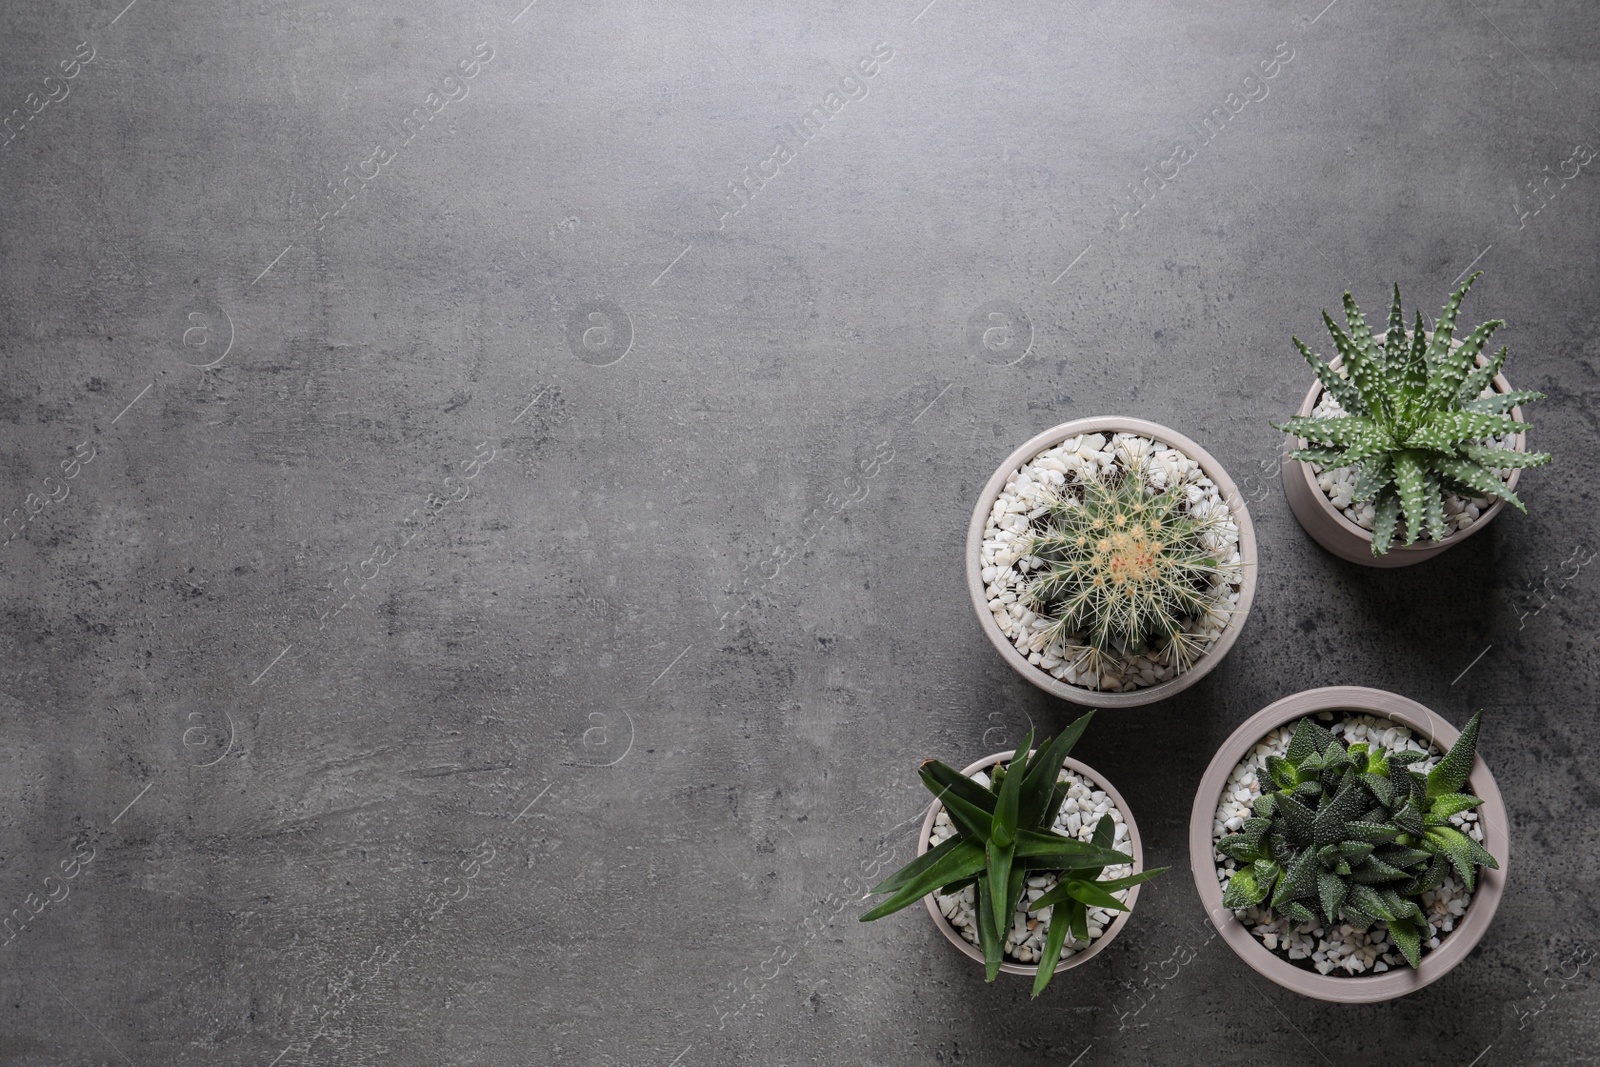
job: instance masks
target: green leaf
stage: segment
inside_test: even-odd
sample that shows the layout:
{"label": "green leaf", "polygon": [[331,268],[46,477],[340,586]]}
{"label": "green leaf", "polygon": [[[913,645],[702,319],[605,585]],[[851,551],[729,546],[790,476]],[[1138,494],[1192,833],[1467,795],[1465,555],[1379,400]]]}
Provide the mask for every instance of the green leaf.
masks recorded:
{"label": "green leaf", "polygon": [[1526,469],[1547,465],[1553,457],[1548,453],[1532,453],[1475,444],[1463,444],[1458,449],[1464,457],[1492,470],[1499,469]]}
{"label": "green leaf", "polygon": [[1442,824],[1452,816],[1471,809],[1483,803],[1482,799],[1469,794],[1455,793],[1436,794],[1426,816],[1424,821],[1440,820],[1432,825]]}
{"label": "green leaf", "polygon": [[1422,819],[1422,812],[1409,796],[1406,801],[1393,811],[1392,817],[1393,823],[1405,832],[1414,835],[1421,835],[1425,829]]}
{"label": "green leaf", "polygon": [[1384,454],[1371,456],[1362,463],[1353,497],[1354,502],[1364,502],[1372,498],[1383,488],[1392,483],[1392,471],[1390,455]]}
{"label": "green leaf", "polygon": [[1402,921],[1396,921],[1389,924],[1391,938],[1414,969],[1420,965],[1420,949],[1422,938],[1421,933],[1413,923]]}
{"label": "green leaf", "polygon": [[1319,900],[1326,920],[1331,925],[1349,893],[1351,887],[1344,879],[1330,872],[1322,871],[1317,874],[1317,884]]}
{"label": "green leaf", "polygon": [[1498,863],[1490,853],[1470,837],[1451,827],[1429,827],[1424,834],[1425,839],[1446,856],[1469,891],[1475,890],[1477,865],[1481,865],[1498,870]]}
{"label": "green leaf", "polygon": [[913,859],[869,891],[874,894],[892,893],[909,884],[953,852],[964,842],[977,846],[961,836],[952,836]]}
{"label": "green leaf", "polygon": [[1295,416],[1276,428],[1315,444],[1346,446],[1354,445],[1375,432],[1382,432],[1380,427],[1369,418],[1347,415],[1324,418],[1305,416]]}
{"label": "green leaf", "polygon": [[1346,465],[1346,451],[1338,448],[1305,448],[1292,450],[1289,454],[1289,458],[1298,461],[1312,464],[1326,468],[1336,468]]}
{"label": "green leaf", "polygon": [[1271,907],[1279,908],[1288,901],[1309,897],[1316,893],[1317,858],[1315,852],[1308,849],[1300,854],[1285,870],[1271,897]]}
{"label": "green leaf", "polygon": [[[991,837],[992,823],[991,814],[966,800],[961,794],[951,791],[940,795],[944,807],[961,834],[983,841]],[[931,779],[924,778],[925,785]]]}
{"label": "green leaf", "polygon": [[1534,391],[1523,390],[1495,394],[1468,401],[1462,405],[1464,411],[1476,413],[1491,414],[1508,413],[1515,407],[1547,398],[1545,394]]}
{"label": "green leaf", "polygon": [[1115,836],[1115,821],[1107,812],[1097,823],[1091,835],[1091,844],[1102,849],[1111,849]]}
{"label": "green leaf", "polygon": [[1399,286],[1395,284],[1394,295],[1388,319],[1384,347],[1386,375],[1392,382],[1401,380],[1406,357],[1405,323]]}
{"label": "green leaf", "polygon": [[1370,772],[1363,772],[1360,779],[1367,787],[1378,802],[1386,807],[1392,806],[1395,799],[1393,787],[1386,776]]}
{"label": "green leaf", "polygon": [[1326,805],[1319,809],[1314,815],[1312,844],[1317,847],[1332,845],[1344,839],[1346,824],[1364,812],[1368,803],[1368,795],[1353,775],[1346,785],[1339,790]]}
{"label": "green leaf", "polygon": [[[1023,782],[1025,778],[1026,757],[1031,751],[1033,732],[1030,728],[1018,750],[1023,756],[1023,768],[1013,774],[1008,766],[997,796],[989,837],[992,846],[997,846],[1005,855],[1007,868],[1009,872],[1010,850],[1015,841],[1019,825],[1019,806]],[[1013,756],[1012,764],[1017,761]]]}
{"label": "green leaf", "polygon": [[[1430,373],[1430,379],[1436,381],[1440,369],[1450,352],[1456,319],[1460,304],[1477,277],[1481,275],[1481,271],[1471,275],[1448,298],[1427,346],[1425,357]],[[1458,387],[1461,379],[1457,377],[1456,382]]]}
{"label": "green leaf", "polygon": [[1106,910],[1119,911],[1127,911],[1131,909],[1093,882],[1079,879],[1068,879],[1065,883],[1069,896],[1090,907],[1098,907]]}
{"label": "green leaf", "polygon": [[1442,493],[1443,489],[1439,476],[1432,471],[1427,471],[1424,481],[1425,523],[1426,535],[1436,542],[1442,541],[1449,536],[1450,530],[1445,518]]}
{"label": "green leaf", "polygon": [[1401,503],[1397,488],[1391,483],[1380,492],[1375,502],[1372,551],[1375,556],[1381,556],[1387,553],[1394,539],[1399,520]]}
{"label": "green leaf", "polygon": [[1109,866],[1133,862],[1132,857],[1125,853],[1082,842],[1056,834],[1047,834],[1023,829],[1019,835],[1015,848],[1015,860],[1024,861],[1027,869],[1078,869],[1095,866]]}
{"label": "green leaf", "polygon": [[1434,359],[1431,378],[1426,391],[1425,402],[1429,407],[1442,408],[1455,403],[1464,384],[1476,364],[1477,357],[1486,341],[1504,321],[1490,320],[1473,331],[1457,349],[1447,351]]}
{"label": "green leaf", "polygon": [[1456,399],[1464,408],[1480,398],[1485,389],[1490,388],[1496,375],[1500,373],[1508,354],[1508,348],[1503,345],[1493,356],[1481,362],[1468,373],[1458,392]]}
{"label": "green leaf", "polygon": [[1265,769],[1273,784],[1279,789],[1292,789],[1299,781],[1295,766],[1285,759],[1276,755],[1267,755],[1265,763]]}
{"label": "green leaf", "polygon": [[1468,495],[1503,499],[1526,514],[1526,507],[1515,494],[1491,470],[1472,460],[1442,456],[1434,456],[1431,461],[1434,468],[1468,491]]}
{"label": "green leaf", "polygon": [[1040,828],[1052,827],[1056,820],[1071,788],[1070,783],[1058,781],[1052,791],[1051,798],[1045,812],[1035,825]]}
{"label": "green leaf", "polygon": [[1001,845],[992,838],[987,847],[987,878],[997,929],[1005,930],[1009,923],[1009,918],[1016,900],[1015,896],[1007,899],[1006,889],[1011,879],[1015,844]]}
{"label": "green leaf", "polygon": [[1382,887],[1378,891],[1398,920],[1404,921],[1411,920],[1421,924],[1426,921],[1422,911],[1414,901],[1407,899],[1391,887]]}
{"label": "green leaf", "polygon": [[1392,844],[1376,850],[1373,855],[1378,860],[1394,869],[1406,870],[1424,862],[1431,861],[1433,853],[1429,851],[1396,844]]}
{"label": "green leaf", "polygon": [[1024,777],[1019,805],[1018,824],[1030,828],[1048,828],[1054,820],[1053,814],[1048,822],[1044,821],[1064,761],[1086,728],[1095,713],[1091,711],[1076,720],[1053,740],[1043,745],[1040,751],[1030,764]]}
{"label": "green leaf", "polygon": [[[925,786],[945,808],[952,820],[963,834],[984,838],[988,837],[995,798],[988,790],[953,768],[937,760],[925,760],[919,767],[919,777]],[[955,804],[950,802],[954,796]]]}
{"label": "green leaf", "polygon": [[1148,881],[1171,868],[1161,867],[1113,879],[1106,879],[1095,882],[1099,887],[1107,891],[1115,891],[1130,888]]}
{"label": "green leaf", "polygon": [[1069,901],[1068,906],[1072,934],[1075,940],[1086,944],[1089,939],[1087,924],[1087,908],[1078,901]]}
{"label": "green leaf", "polygon": [[1450,869],[1450,862],[1445,854],[1441,853],[1434,856],[1426,872],[1413,881],[1403,886],[1402,890],[1409,895],[1418,895],[1436,890],[1442,885]]}
{"label": "green leaf", "polygon": [[[1368,412],[1377,418],[1384,410],[1384,395],[1382,385],[1382,368],[1369,351],[1365,350],[1336,324],[1324,309],[1323,319],[1351,382],[1360,394]],[[1356,305],[1347,292],[1345,302],[1347,314]],[[1357,308],[1356,314],[1364,331],[1365,325]],[[1370,347],[1370,333],[1367,341]]]}
{"label": "green leaf", "polygon": [[1394,915],[1380,894],[1369,885],[1361,884],[1353,884],[1349,886],[1348,903],[1364,914],[1389,921],[1394,919]]}
{"label": "green leaf", "polygon": [[1294,788],[1290,796],[1306,804],[1314,804],[1318,802],[1324,791],[1321,781],[1312,780],[1302,782]]}
{"label": "green leaf", "polygon": [[899,910],[948,883],[976,874],[985,868],[985,857],[983,848],[973,840],[953,839],[956,843],[934,863],[925,865],[904,879],[899,878],[905,871],[898,872],[884,883],[898,882],[893,890],[878,889],[873,892],[892,892],[891,896],[863,915],[860,921],[871,921]]}
{"label": "green leaf", "polygon": [[1032,989],[1032,997],[1038,997],[1046,987],[1053,976],[1060,962],[1062,949],[1070,930],[1070,917],[1057,914],[1051,918]]}
{"label": "green leaf", "polygon": [[1291,764],[1298,765],[1314,754],[1320,752],[1324,746],[1318,732],[1320,728],[1308,717],[1302,717],[1297,723],[1285,757]]}
{"label": "green leaf", "polygon": [[1394,825],[1363,820],[1354,820],[1347,824],[1346,831],[1348,839],[1370,843],[1375,845],[1389,842],[1399,835],[1400,830]]}
{"label": "green leaf", "polygon": [[1353,385],[1297,338],[1293,336],[1292,340],[1324,388],[1346,413],[1359,415],[1368,414],[1365,404]]}
{"label": "green leaf", "polygon": [[1279,910],[1283,914],[1299,923],[1314,923],[1318,921],[1317,915],[1303,903],[1297,900],[1288,902]]}
{"label": "green leaf", "polygon": [[1469,411],[1453,411],[1433,414],[1406,437],[1406,447],[1432,449],[1449,453],[1459,445],[1487,437],[1518,433],[1524,425],[1505,415],[1480,413]]}
{"label": "green leaf", "polygon": [[1459,794],[1466,783],[1474,762],[1482,712],[1473,715],[1449,750],[1428,774],[1426,794],[1428,798],[1436,800],[1450,794]]}
{"label": "green leaf", "polygon": [[994,910],[990,901],[988,885],[980,881],[977,896],[977,912],[979,939],[985,962],[986,981],[991,982],[997,977],[1004,953],[1005,927],[995,929]]}
{"label": "green leaf", "polygon": [[1280,795],[1276,806],[1277,816],[1276,823],[1281,826],[1291,842],[1302,847],[1309,846],[1314,839],[1315,816],[1311,810],[1291,795]]}
{"label": "green leaf", "polygon": [[1426,490],[1424,469],[1418,452],[1407,449],[1394,454],[1392,460],[1396,484],[1405,515],[1406,530],[1405,545],[1410,546],[1418,540],[1422,532],[1426,515]]}
{"label": "green leaf", "polygon": [[1410,876],[1405,870],[1394,867],[1377,858],[1375,854],[1367,857],[1359,866],[1354,868],[1350,877],[1352,882],[1367,885],[1408,879]]}
{"label": "green leaf", "polygon": [[1428,372],[1426,357],[1427,337],[1425,324],[1419,310],[1412,330],[1410,350],[1403,362],[1400,378],[1402,393],[1405,398],[1408,411],[1421,399],[1426,387]]}

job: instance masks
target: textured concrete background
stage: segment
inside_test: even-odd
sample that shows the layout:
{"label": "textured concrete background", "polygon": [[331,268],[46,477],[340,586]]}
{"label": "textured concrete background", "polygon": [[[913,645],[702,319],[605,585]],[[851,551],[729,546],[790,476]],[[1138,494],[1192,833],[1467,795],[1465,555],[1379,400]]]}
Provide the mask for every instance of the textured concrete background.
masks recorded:
{"label": "textured concrete background", "polygon": [[[34,915],[0,951],[0,1063],[516,1065],[903,1064],[1581,1063],[1597,1058],[1596,589],[1594,529],[1600,346],[1592,334],[1600,180],[1573,150],[1598,144],[1600,18],[1585,4],[1473,0],[1112,4],[1107,2],[644,3],[9,3],[0,17],[0,315],[4,509],[20,532],[0,553],[0,912]],[[986,985],[918,911],[857,925],[861,873],[909,857],[921,756],[965,762],[1074,715],[1009,672],[980,635],[964,589],[960,550],[975,492],[1014,444],[1054,422],[1116,412],[1162,421],[1205,443],[1243,485],[1262,543],[1255,611],[1231,657],[1190,693],[1150,710],[1102,714],[1078,751],[1127,795],[1164,879],[1148,887],[1124,938],[1031,1003],[1021,980]],[[1267,986],[1208,933],[1186,869],[1191,793],[1216,744],[1249,713],[1299,688],[1344,682],[1396,689],[1457,722],[1488,708],[1483,745],[1515,819],[1509,896],[1481,949],[1433,988],[1383,1008],[1325,1006]],[[1275,481],[1276,432],[1309,383],[1288,335],[1314,336],[1344,287],[1379,308],[1392,281],[1430,313],[1470,265],[1485,269],[1463,318],[1506,317],[1513,382],[1552,394],[1529,415],[1556,464],[1525,478],[1529,504],[1437,562],[1395,573],[1340,564],[1302,535]],[[788,130],[833,90],[838,109],[808,141]],[[744,207],[729,186],[764,167],[769,177]],[[1009,332],[968,340],[974,312]]]}

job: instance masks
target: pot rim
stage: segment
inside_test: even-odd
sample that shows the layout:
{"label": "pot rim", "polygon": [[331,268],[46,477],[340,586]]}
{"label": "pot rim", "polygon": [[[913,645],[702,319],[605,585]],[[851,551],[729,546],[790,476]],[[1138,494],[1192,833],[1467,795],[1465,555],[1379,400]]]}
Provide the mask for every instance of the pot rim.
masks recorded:
{"label": "pot rim", "polygon": [[[1063,761],[1063,767],[1088,778],[1107,794],[1121,814],[1128,829],[1128,852],[1132,856],[1134,873],[1145,870],[1141,839],[1130,808],[1125,799],[1093,768],[1069,755]],[[1125,902],[1129,910],[1117,914],[1101,936],[1066,960],[1058,961],[1055,974],[1068,970],[1093,957],[1118,935],[1135,909],[1141,885],[1129,888]],[[984,960],[981,950],[961,936],[938,908],[934,893],[929,893],[922,900],[939,931],[967,956],[982,965]],[[936,798],[931,802],[921,826],[916,855],[926,853],[935,818],[942,806]],[[1011,759],[1016,754],[1014,749],[991,754],[968,765],[961,773],[968,775]],[[1015,963],[1003,957],[1000,970],[1004,973],[1031,977],[1037,975],[1038,965]]]}
{"label": "pot rim", "polygon": [[[1440,542],[1424,538],[1409,546],[1392,541],[1387,554],[1402,553],[1399,559],[1412,554],[1424,554],[1429,557],[1456,545],[1486,526],[1498,515],[1505,505],[1504,499],[1496,497],[1484,512],[1467,529],[1455,531]],[[1286,457],[1284,463],[1298,465],[1300,474],[1322,511],[1332,520],[1343,534],[1357,538],[1365,543],[1367,555],[1372,559],[1381,561],[1383,557],[1371,556],[1373,534],[1353,522],[1337,509],[1317,484],[1311,464]],[[1313,382],[1295,415],[1310,416],[1324,389],[1322,383],[1313,376]],[[1510,381],[1502,373],[1494,376],[1492,383],[1498,392],[1508,393],[1513,391]],[[1512,451],[1527,452],[1526,429],[1517,433]],[[1506,482],[1507,489],[1514,492],[1523,469],[1515,468]],[[1509,414],[1515,421],[1526,424],[1520,406],[1514,406]],[[1342,365],[1342,357],[1334,356],[1329,365],[1336,370]],[[1307,439],[1295,437],[1298,449],[1308,447]],[[1481,367],[1489,357],[1480,352],[1476,362]],[[1452,348],[1460,348],[1461,340],[1453,340]]]}
{"label": "pot rim", "polygon": [[[1192,686],[1217,666],[1233,646],[1248,616],[1256,586],[1257,546],[1253,525],[1244,499],[1221,463],[1198,443],[1164,425],[1132,417],[1110,415],[1086,417],[1062,423],[1038,433],[1011,452],[988,480],[973,511],[966,543],[967,587],[982,630],[1010,667],[1034,685],[1071,703],[1098,708],[1124,708],[1156,703]],[[1239,601],[1221,635],[1191,667],[1167,681],[1128,692],[1105,692],[1067,683],[1029,662],[996,624],[989,609],[982,578],[981,549],[990,510],[1008,478],[1025,463],[1053,445],[1084,433],[1133,433],[1163,442],[1196,461],[1217,487],[1224,501],[1229,505],[1239,530],[1239,550],[1241,558]]]}
{"label": "pot rim", "polygon": [[1422,957],[1419,968],[1400,967],[1382,974],[1335,977],[1299,967],[1264,947],[1232,912],[1222,906],[1223,888],[1216,878],[1212,829],[1217,802],[1234,768],[1266,734],[1285,723],[1324,711],[1357,711],[1381,716],[1406,726],[1447,750],[1459,735],[1459,730],[1422,704],[1388,691],[1356,686],[1334,686],[1308,690],[1281,698],[1259,711],[1234,730],[1213,757],[1197,789],[1190,824],[1190,859],[1197,890],[1206,912],[1231,949],[1256,972],[1288,990],[1321,1000],[1346,1003],[1371,1003],[1395,999],[1421,989],[1442,977],[1470,954],[1487,931],[1503,897],[1510,856],[1508,820],[1503,798],[1485,761],[1476,755],[1469,776],[1470,789],[1484,801],[1479,810],[1485,838],[1484,845],[1500,863],[1499,870],[1481,869],[1471,903],[1439,946]]}

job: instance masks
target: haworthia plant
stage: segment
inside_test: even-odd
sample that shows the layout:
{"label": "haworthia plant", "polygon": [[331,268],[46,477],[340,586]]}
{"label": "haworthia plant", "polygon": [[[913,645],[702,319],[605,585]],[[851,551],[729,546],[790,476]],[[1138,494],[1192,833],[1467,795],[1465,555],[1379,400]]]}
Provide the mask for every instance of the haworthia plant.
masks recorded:
{"label": "haworthia plant", "polygon": [[1347,746],[1311,718],[1300,719],[1285,756],[1268,756],[1252,812],[1240,831],[1221,838],[1216,848],[1237,864],[1224,892],[1224,906],[1237,910],[1263,904],[1275,915],[1301,922],[1346,922],[1362,928],[1385,920],[1393,940],[1413,968],[1419,964],[1422,945],[1432,934],[1421,907],[1421,894],[1438,889],[1452,868],[1469,891],[1475,888],[1479,864],[1497,870],[1497,860],[1473,838],[1450,824],[1450,817],[1477,806],[1482,800],[1464,791],[1474,755],[1482,712],[1474,715],[1451,748],[1425,777],[1408,766],[1426,757],[1418,751],[1388,751],[1361,741]]}
{"label": "haworthia plant", "polygon": [[1022,602],[1049,623],[1043,631],[1046,646],[1059,641],[1078,669],[1094,674],[1129,654],[1155,651],[1179,672],[1189,667],[1204,645],[1192,631],[1195,618],[1227,609],[1212,580],[1237,573],[1239,564],[1220,562],[1204,535],[1231,521],[1231,514],[1195,510],[1182,485],[1155,492],[1146,488],[1144,459],[1123,468],[1114,466],[1079,482],[1068,483],[1047,500],[1022,548],[1034,561],[1022,587]]}
{"label": "haworthia plant", "polygon": [[1110,893],[1145,882],[1167,868],[1144,871],[1120,879],[1099,879],[1104,867],[1132,863],[1132,857],[1113,848],[1114,822],[1108,815],[1098,822],[1090,844],[1056,833],[1052,828],[1070,787],[1057,779],[1064,760],[1092,718],[1092,711],[1034,750],[1031,730],[1011,761],[993,768],[988,788],[938,760],[925,760],[919,770],[921,780],[945,808],[957,832],[906,865],[870,891],[889,896],[859,918],[872,921],[906,907],[931,892],[951,893],[976,885],[978,934],[989,982],[997,977],[1013,913],[1029,875],[1055,873],[1058,886],[1030,906],[1030,911],[1054,907],[1032,994],[1037,997],[1051,979],[1069,931],[1087,942],[1087,909],[1129,910]]}
{"label": "haworthia plant", "polygon": [[1551,455],[1498,449],[1481,443],[1487,438],[1517,433],[1528,428],[1510,416],[1512,408],[1545,398],[1541,392],[1517,391],[1481,396],[1502,368],[1508,352],[1506,345],[1480,365],[1479,354],[1503,320],[1490,320],[1471,332],[1459,346],[1452,347],[1459,304],[1481,272],[1475,272],[1451,295],[1430,335],[1419,311],[1408,340],[1398,284],[1395,288],[1386,334],[1381,340],[1374,336],[1349,291],[1343,297],[1348,333],[1324,311],[1323,318],[1342,363],[1338,370],[1294,336],[1293,341],[1324,387],[1345,413],[1332,419],[1297,416],[1274,427],[1306,440],[1310,447],[1294,450],[1290,457],[1327,468],[1358,467],[1355,502],[1374,501],[1373,555],[1387,553],[1403,518],[1405,546],[1425,535],[1437,541],[1449,535],[1440,494],[1447,489],[1465,497],[1501,498],[1524,512],[1527,508],[1494,471],[1539,466],[1549,462]]}

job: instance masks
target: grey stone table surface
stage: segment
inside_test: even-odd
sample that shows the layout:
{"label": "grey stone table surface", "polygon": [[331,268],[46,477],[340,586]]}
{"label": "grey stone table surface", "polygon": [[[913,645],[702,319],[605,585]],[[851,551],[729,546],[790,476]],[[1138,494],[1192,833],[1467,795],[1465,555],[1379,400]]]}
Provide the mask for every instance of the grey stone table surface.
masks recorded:
{"label": "grey stone table surface", "polygon": [[[0,419],[9,541],[0,553],[0,909],[19,931],[0,947],[0,1064],[216,1065],[1221,1064],[1369,1062],[1459,1065],[1595,1062],[1597,1014],[1596,573],[1562,563],[1593,554],[1600,346],[1594,339],[1600,19],[1592,5],[1474,0],[1110,4],[1101,0],[743,4],[470,0],[466,3],[10,2],[0,12]],[[1124,938],[1032,1002],[1018,979],[987,985],[918,912],[856,924],[863,874],[911,855],[920,757],[967,761],[1075,714],[1010,673],[978,630],[961,574],[964,531],[977,490],[1008,450],[1047,425],[1096,412],[1145,416],[1200,440],[1240,481],[1262,539],[1256,607],[1228,660],[1189,693],[1145,710],[1101,714],[1078,751],[1126,794],[1164,879],[1148,886]],[[1393,688],[1460,724],[1475,708],[1515,825],[1508,899],[1480,948],[1443,982],[1385,1007],[1338,1007],[1269,987],[1209,934],[1187,871],[1186,823],[1209,754],[1245,716],[1286,693],[1329,683]],[[1393,282],[1430,312],[1468,268],[1484,270],[1463,318],[1505,317],[1516,384],[1546,391],[1531,440],[1559,458],[1524,481],[1529,505],[1435,562],[1398,573],[1340,564],[1303,535],[1276,482],[1277,432],[1309,381],[1288,337],[1312,338],[1344,289],[1380,306]]]}

